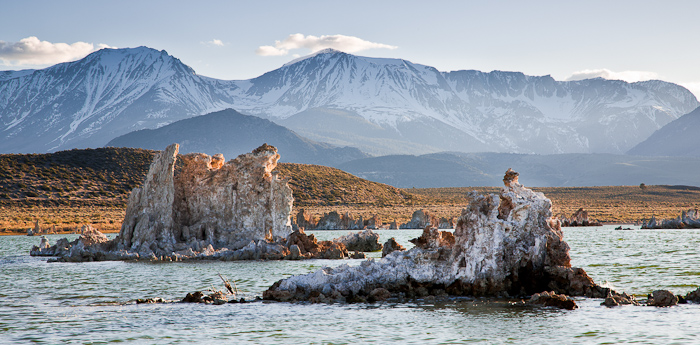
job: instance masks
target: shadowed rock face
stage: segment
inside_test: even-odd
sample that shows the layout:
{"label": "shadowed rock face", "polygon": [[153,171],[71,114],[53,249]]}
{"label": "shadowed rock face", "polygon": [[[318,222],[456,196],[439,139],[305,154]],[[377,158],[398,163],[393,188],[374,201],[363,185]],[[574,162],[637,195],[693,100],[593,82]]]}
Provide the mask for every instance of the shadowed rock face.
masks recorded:
{"label": "shadowed rock face", "polygon": [[369,260],[356,267],[325,268],[315,273],[280,280],[264,293],[265,298],[275,300],[308,300],[309,296],[332,296],[336,299],[354,300],[370,294],[375,288],[383,288],[395,295],[413,297],[446,292],[451,295],[495,296],[523,296],[545,291],[553,291],[559,294],[605,297],[608,291],[594,283],[582,269],[570,267],[569,247],[563,239],[560,223],[551,213],[551,201],[541,193],[533,192],[518,183],[518,174],[509,169],[504,179],[504,186],[499,195],[480,195],[475,192],[470,194],[470,203],[457,221],[454,237],[436,229],[426,228],[421,238],[415,240],[416,247],[404,252],[395,251],[378,261]]}

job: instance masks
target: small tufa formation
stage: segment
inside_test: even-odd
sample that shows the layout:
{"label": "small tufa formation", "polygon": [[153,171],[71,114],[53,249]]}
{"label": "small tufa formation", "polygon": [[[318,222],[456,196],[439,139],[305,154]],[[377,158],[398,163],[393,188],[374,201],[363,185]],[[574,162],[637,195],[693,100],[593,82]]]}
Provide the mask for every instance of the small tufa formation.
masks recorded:
{"label": "small tufa formation", "polygon": [[690,209],[686,211],[683,211],[680,216],[674,219],[667,220],[663,219],[659,221],[653,216],[649,221],[644,221],[641,227],[643,229],[673,229],[700,228],[700,211],[697,209]]}
{"label": "small tufa formation", "polygon": [[481,195],[475,192],[469,193],[470,202],[458,219],[454,235],[440,231],[433,227],[426,227],[421,237],[412,242],[417,245],[409,251],[394,251],[378,261],[368,260],[357,266],[326,267],[314,273],[291,277],[278,281],[264,293],[263,298],[273,300],[308,300],[313,296],[322,295],[337,301],[356,301],[365,299],[377,288],[387,289],[394,297],[419,297],[440,294],[501,297],[527,296],[544,291],[552,291],[556,294],[605,298],[609,290],[596,285],[583,269],[571,267],[568,246],[563,239],[560,222],[551,215],[551,201],[542,194],[531,191],[518,183],[518,173],[509,169],[504,178],[504,186],[499,195]]}
{"label": "small tufa formation", "polygon": [[565,215],[561,214],[559,218],[563,226],[567,227],[588,226],[599,226],[603,225],[600,222],[590,221],[589,217],[588,212],[583,209],[584,208],[580,208],[575,212],[571,216],[567,218]]}
{"label": "small tufa formation", "polygon": [[292,225],[295,230],[301,228],[308,230],[352,230],[375,229],[381,228],[382,224],[378,217],[375,215],[365,220],[361,215],[357,220],[347,212],[342,215],[336,211],[332,211],[328,213],[324,213],[318,221],[314,217],[310,216],[307,217],[303,208],[298,213]]}
{"label": "small tufa formation", "polygon": [[338,242],[344,244],[347,250],[351,251],[368,252],[372,252],[382,250],[383,246],[379,241],[379,235],[372,230],[368,229],[360,232],[347,234],[334,240]]}
{"label": "small tufa formation", "polygon": [[528,305],[551,307],[562,309],[571,310],[579,308],[573,299],[565,295],[561,294],[557,294],[552,291],[545,291],[543,292],[534,294],[528,301]]}
{"label": "small tufa formation", "polygon": [[384,257],[391,253],[395,251],[404,251],[407,249],[397,242],[396,241],[393,237],[388,240],[387,240],[383,246],[382,253],[382,257]]}
{"label": "small tufa formation", "polygon": [[[162,260],[217,259],[222,260],[289,259],[310,257],[341,258],[348,256],[343,244],[317,246],[316,251],[295,250],[286,245],[291,234],[290,215],[293,201],[292,192],[286,180],[279,179],[273,171],[280,156],[275,148],[265,144],[253,151],[226,162],[221,154],[210,156],[200,153],[178,156],[179,145],[173,144],[155,156],[143,185],[133,190],[129,198],[125,218],[119,235],[111,241],[92,228],[83,230],[80,239],[70,243],[62,238],[54,247],[42,242],[42,248],[35,247],[31,255],[57,256],[63,261],[124,260]],[[302,239],[307,236],[303,232],[296,235],[297,240],[316,243],[315,239]]]}

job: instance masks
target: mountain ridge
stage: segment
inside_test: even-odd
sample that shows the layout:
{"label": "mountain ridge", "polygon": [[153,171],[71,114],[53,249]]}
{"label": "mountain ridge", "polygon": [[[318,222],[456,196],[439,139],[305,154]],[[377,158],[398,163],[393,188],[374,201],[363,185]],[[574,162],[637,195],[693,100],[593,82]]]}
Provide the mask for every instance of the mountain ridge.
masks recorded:
{"label": "mountain ridge", "polygon": [[[30,72],[4,73],[0,80],[0,152],[44,152],[77,147],[102,146],[111,139],[134,130],[157,128],[182,119],[228,108],[280,122],[310,109],[347,110],[384,129],[374,146],[375,154],[436,152],[450,150],[467,152],[486,151],[533,153],[623,153],[666,124],[700,105],[692,93],[678,85],[661,81],[630,83],[612,80],[595,79],[561,82],[547,76],[528,76],[520,72],[483,72],[472,70],[441,72],[432,67],[400,59],[370,58],[334,51],[320,52],[248,80],[225,81],[198,75],[190,67],[163,51],[141,47],[99,50],[80,60]],[[415,133],[421,133],[427,142],[413,143],[414,152],[402,152],[401,148],[412,143]],[[334,137],[318,133],[314,140],[331,142]],[[390,139],[397,136],[404,138],[384,147],[381,139]],[[349,146],[360,146],[366,138],[359,135]],[[300,133],[305,125],[289,128]],[[329,117],[327,126],[333,126],[336,119]],[[446,135],[455,137],[449,141],[442,140]]]}
{"label": "mountain ridge", "polygon": [[209,154],[222,153],[227,159],[252,151],[264,142],[276,147],[281,155],[281,162],[288,162],[334,166],[347,161],[369,157],[368,155],[355,148],[349,147],[338,147],[304,138],[293,132],[268,120],[252,116],[241,114],[231,108],[181,120],[156,129],[144,129],[125,134],[109,141],[106,146],[115,147],[125,147],[160,150],[175,142],[180,143],[180,153],[204,152]]}
{"label": "mountain ridge", "polygon": [[693,111],[669,123],[655,132],[649,137],[629,150],[627,154],[631,155],[646,156],[677,156],[700,157],[700,136],[697,135],[697,129],[700,128],[700,106]]}

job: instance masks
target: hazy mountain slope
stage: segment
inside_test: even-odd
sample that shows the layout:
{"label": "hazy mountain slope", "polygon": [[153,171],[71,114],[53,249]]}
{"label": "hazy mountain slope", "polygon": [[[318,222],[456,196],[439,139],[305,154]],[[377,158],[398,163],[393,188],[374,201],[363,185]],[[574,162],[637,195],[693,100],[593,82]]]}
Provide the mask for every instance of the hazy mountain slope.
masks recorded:
{"label": "hazy mountain slope", "polygon": [[120,136],[110,141],[106,146],[140,148],[156,150],[162,150],[169,145],[175,142],[181,144],[180,153],[201,152],[211,155],[218,153],[223,153],[226,159],[232,159],[241,154],[249,152],[264,143],[276,146],[283,162],[318,164],[333,166],[349,160],[364,158],[368,156],[356,148],[344,147],[338,147],[313,141],[302,137],[284,127],[277,125],[270,121],[256,117],[241,114],[232,109],[229,109],[178,121],[154,130],[146,129],[133,132]]}
{"label": "hazy mountain slope", "polygon": [[[192,69],[163,51],[141,47],[128,49],[103,49],[75,62],[59,64],[42,70],[5,72],[0,75],[0,152],[43,152],[77,147],[102,146],[111,139],[135,130],[159,127],[186,118],[228,108],[277,121],[306,135],[344,145],[371,147],[374,154],[447,151],[492,151],[548,154],[553,153],[596,152],[623,153],[669,122],[693,110],[700,104],[687,89],[671,83],[652,81],[635,83],[598,79],[569,82],[556,81],[549,76],[535,77],[515,72],[489,72],[469,71],[441,72],[432,67],[401,60],[362,57],[331,50],[321,51],[249,80],[223,81],[196,75]],[[308,112],[316,112],[315,117],[324,121],[307,122]],[[344,131],[343,125],[355,126],[358,131]]]}
{"label": "hazy mountain slope", "polygon": [[693,111],[671,122],[655,132],[648,138],[628,151],[626,154],[644,156],[681,156],[700,157],[700,107]]}
{"label": "hazy mountain slope", "polygon": [[344,163],[337,167],[355,175],[369,180],[384,183],[401,188],[461,187],[472,186],[501,186],[503,174],[509,167],[523,175],[525,185],[542,187],[555,186],[594,186],[656,184],[700,186],[700,178],[697,173],[700,168],[700,158],[660,157],[648,157],[602,154],[568,154],[544,155],[489,153],[439,153],[418,156],[400,155],[368,158]]}
{"label": "hazy mountain slope", "polygon": [[372,123],[361,116],[351,111],[334,109],[312,108],[284,119],[274,119],[278,123],[283,125],[308,138],[338,145],[351,145],[371,154],[380,155],[398,152],[409,152],[419,154],[440,151],[445,149],[470,151],[477,150],[485,150],[489,148],[479,141],[453,127],[436,120],[425,118],[412,121],[399,123],[394,127]]}

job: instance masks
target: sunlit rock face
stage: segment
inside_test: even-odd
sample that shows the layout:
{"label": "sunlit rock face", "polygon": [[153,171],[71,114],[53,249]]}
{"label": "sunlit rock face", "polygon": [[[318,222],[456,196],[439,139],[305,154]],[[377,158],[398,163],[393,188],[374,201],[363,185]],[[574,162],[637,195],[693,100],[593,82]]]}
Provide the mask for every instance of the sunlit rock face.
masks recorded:
{"label": "sunlit rock face", "polygon": [[226,163],[220,154],[212,157],[202,153],[195,153],[182,156],[180,165],[176,168],[178,145],[173,144],[155,158],[142,188],[135,189],[130,197],[125,218],[119,237],[120,244],[126,249],[136,250],[144,244],[156,244],[165,251],[171,251],[175,244],[183,242],[188,243],[204,241],[218,247],[235,245],[241,241],[262,240],[268,238],[285,237],[291,233],[290,214],[293,200],[292,192],[287,183],[271,173],[280,157],[275,148],[266,144],[250,153],[242,155]]}
{"label": "sunlit rock face", "polygon": [[314,273],[280,280],[265,292],[264,297],[273,300],[307,300],[321,295],[330,299],[355,301],[371,295],[371,291],[378,288],[386,289],[396,296],[415,297],[440,294],[486,296],[522,296],[544,291],[552,291],[569,295],[583,295],[603,298],[608,291],[596,285],[582,269],[572,268],[570,264],[569,247],[564,241],[559,220],[552,217],[550,200],[541,193],[534,192],[518,183],[518,174],[509,169],[504,178],[504,186],[499,195],[481,195],[472,191],[469,204],[458,219],[454,235],[427,226],[421,237],[411,241],[417,246],[410,250],[392,252],[379,261],[367,260],[357,267],[341,266],[333,269],[325,268]]}
{"label": "sunlit rock face", "polygon": [[[133,189],[128,202],[125,218],[119,235],[113,241],[102,241],[93,245],[87,243],[73,249],[66,240],[66,250],[58,250],[45,243],[31,255],[58,256],[67,261],[78,261],[136,259],[159,260],[202,259],[239,260],[252,259],[282,259],[290,256],[289,248],[283,244],[291,233],[290,216],[293,201],[292,192],[286,181],[278,178],[272,171],[280,157],[275,147],[265,145],[226,163],[222,154],[210,156],[198,152],[178,157],[179,145],[173,144],[155,156],[142,187]],[[344,247],[335,249],[339,258],[346,254]]]}

